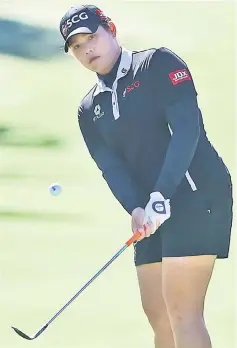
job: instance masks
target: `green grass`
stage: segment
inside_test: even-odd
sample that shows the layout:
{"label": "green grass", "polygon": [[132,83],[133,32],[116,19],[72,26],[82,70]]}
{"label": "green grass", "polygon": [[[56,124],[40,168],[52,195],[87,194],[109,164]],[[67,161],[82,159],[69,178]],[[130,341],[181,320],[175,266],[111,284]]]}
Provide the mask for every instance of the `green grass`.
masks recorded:
{"label": "green grass", "polygon": [[[25,136],[20,139],[39,139],[39,135],[50,136],[63,142],[61,147],[30,147],[1,145],[0,156],[0,235],[1,249],[0,346],[6,348],[24,348],[27,343],[13,333],[9,326],[14,325],[31,335],[47,320],[103,265],[131,234],[129,217],[114,199],[88,154],[78,129],[76,112],[78,103],[94,83],[94,75],[86,71],[70,58],[41,63],[0,56],[1,74],[1,85],[0,106],[1,124],[8,125]],[[221,2],[166,2],[152,3],[148,6],[140,2],[104,3],[94,2],[104,8],[116,22],[121,43],[132,49],[166,46],[178,53],[188,64],[195,80],[205,124],[210,139],[235,176],[234,148],[235,136],[235,99],[236,91],[233,77],[235,72],[234,29],[233,4]],[[33,344],[41,348],[63,347],[104,348],[151,348],[153,340],[151,330],[142,312],[133,261],[133,254],[131,248],[110,268]],[[234,347],[235,331],[234,236],[229,260],[218,261],[208,293],[206,309],[206,317],[215,348]],[[15,0],[4,11],[15,18],[57,27],[59,18],[72,2],[64,0],[55,6],[54,0],[42,1],[36,5],[22,0],[21,5]],[[49,195],[48,185],[56,181],[63,185],[63,194],[56,198]],[[54,5],[54,11],[45,11],[45,3]],[[141,20],[145,29],[138,30]]]}
{"label": "green grass", "polygon": [[7,126],[8,125],[3,125],[0,129],[0,145],[4,147],[14,147],[18,148],[22,147],[29,148],[55,148],[60,147],[63,145],[61,140],[50,134],[37,134],[34,128],[30,130],[28,129],[21,130],[17,129],[17,130]]}

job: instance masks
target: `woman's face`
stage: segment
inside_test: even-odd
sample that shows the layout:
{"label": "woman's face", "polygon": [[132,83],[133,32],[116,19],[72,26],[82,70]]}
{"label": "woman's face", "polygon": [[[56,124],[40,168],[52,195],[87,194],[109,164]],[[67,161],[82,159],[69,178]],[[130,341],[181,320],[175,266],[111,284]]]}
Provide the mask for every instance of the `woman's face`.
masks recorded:
{"label": "woman's face", "polygon": [[99,26],[98,30],[93,34],[77,34],[71,37],[68,42],[70,50],[75,58],[84,66],[88,69],[94,72],[101,74],[105,74],[109,72],[112,68],[120,52],[120,48],[116,39],[110,31],[106,31],[103,27]]}

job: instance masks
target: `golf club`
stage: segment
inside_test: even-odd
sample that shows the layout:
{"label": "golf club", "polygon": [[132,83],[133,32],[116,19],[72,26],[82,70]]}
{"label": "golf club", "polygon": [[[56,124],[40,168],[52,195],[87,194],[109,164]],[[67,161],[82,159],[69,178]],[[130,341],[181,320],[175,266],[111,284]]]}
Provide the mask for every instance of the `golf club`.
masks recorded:
{"label": "golf club", "polygon": [[29,336],[24,333],[18,329],[14,327],[12,327],[18,335],[25,339],[29,340],[33,340],[42,334],[51,323],[78,297],[79,293],[80,294],[104,271],[113,261],[119,257],[127,248],[128,247],[135,242],[140,238],[141,234],[140,232],[136,232],[124,245],[98,272],[73,296],[49,321],[41,328],[36,332],[34,336]]}

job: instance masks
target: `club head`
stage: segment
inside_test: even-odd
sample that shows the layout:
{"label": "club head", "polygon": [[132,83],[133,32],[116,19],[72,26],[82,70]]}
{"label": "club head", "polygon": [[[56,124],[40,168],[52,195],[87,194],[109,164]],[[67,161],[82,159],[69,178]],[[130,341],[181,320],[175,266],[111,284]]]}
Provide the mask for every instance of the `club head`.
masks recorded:
{"label": "club head", "polygon": [[30,337],[28,336],[18,329],[14,327],[12,327],[17,334],[23,338],[28,340],[32,340],[36,338],[34,337]]}
{"label": "club head", "polygon": [[23,338],[29,340],[34,340],[36,338],[40,335],[41,335],[43,331],[46,331],[44,330],[48,327],[49,323],[46,324],[32,337],[29,336],[24,333],[18,329],[14,327],[12,327],[17,334]]}

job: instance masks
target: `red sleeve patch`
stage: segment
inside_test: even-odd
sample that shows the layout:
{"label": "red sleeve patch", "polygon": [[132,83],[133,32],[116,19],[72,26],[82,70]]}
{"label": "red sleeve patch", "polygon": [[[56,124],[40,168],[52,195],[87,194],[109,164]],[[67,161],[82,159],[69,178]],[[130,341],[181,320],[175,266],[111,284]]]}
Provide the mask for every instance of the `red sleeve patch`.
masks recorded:
{"label": "red sleeve patch", "polygon": [[169,73],[169,77],[173,85],[176,85],[182,82],[187,80],[191,80],[190,74],[188,73],[187,69],[181,69],[173,72]]}

